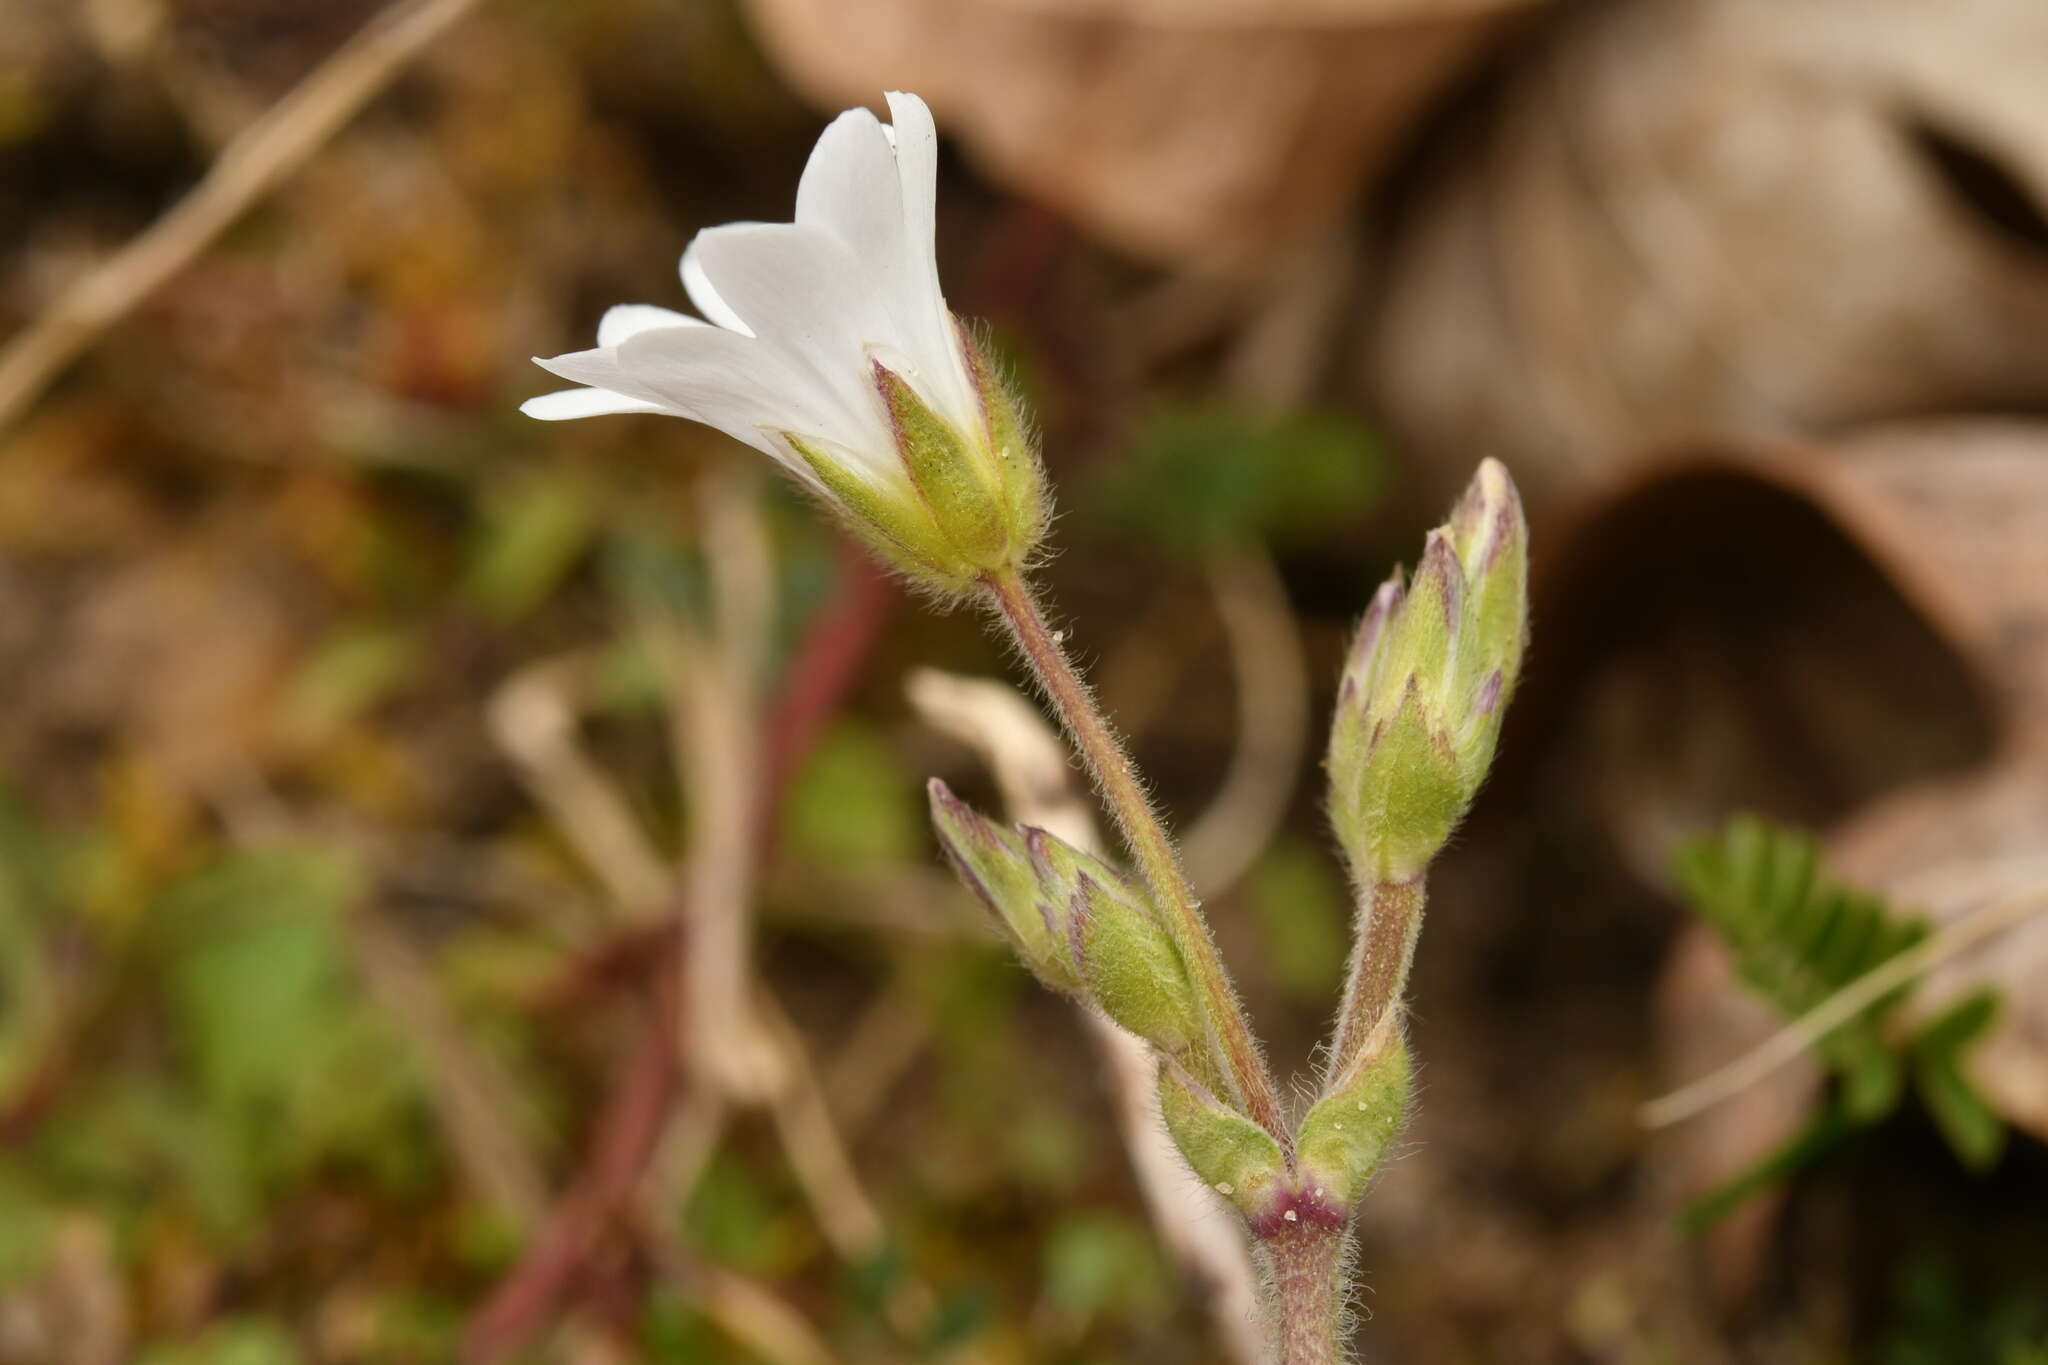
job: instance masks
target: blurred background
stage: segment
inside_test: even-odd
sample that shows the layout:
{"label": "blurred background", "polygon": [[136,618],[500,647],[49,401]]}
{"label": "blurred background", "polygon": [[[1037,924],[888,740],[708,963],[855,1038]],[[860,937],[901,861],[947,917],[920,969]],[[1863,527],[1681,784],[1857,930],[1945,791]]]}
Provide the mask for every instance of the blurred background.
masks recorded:
{"label": "blurred background", "polygon": [[[748,451],[674,419],[528,422],[516,404],[556,385],[527,359],[581,347],[612,302],[682,303],[674,260],[701,226],[788,217],[804,156],[831,111],[905,87],[931,102],[943,134],[938,253],[953,307],[985,322],[1037,413],[1062,512],[1046,579],[1076,648],[1175,817],[1220,939],[1282,1072],[1306,1070],[1339,986],[1350,900],[1321,819],[1318,757],[1344,639],[1374,588],[1489,453],[1513,469],[1535,527],[1535,649],[1492,785],[1435,879],[1413,992],[1422,1108],[1363,1214],[1369,1361],[2013,1365],[2048,1362],[2048,483],[2048,9],[2035,0],[236,0],[232,0],[5,0],[0,5],[0,1363],[414,1362],[1246,1362],[1220,1211],[1155,1220],[1116,1046],[1017,968],[940,866],[924,823],[925,777],[1024,819],[1076,803],[1025,712],[952,676],[1016,681],[978,620],[906,599]],[[1677,1109],[1642,1106],[1738,1057],[1900,950],[1920,969],[1824,1040]],[[726,952],[722,1016],[688,965]]]}

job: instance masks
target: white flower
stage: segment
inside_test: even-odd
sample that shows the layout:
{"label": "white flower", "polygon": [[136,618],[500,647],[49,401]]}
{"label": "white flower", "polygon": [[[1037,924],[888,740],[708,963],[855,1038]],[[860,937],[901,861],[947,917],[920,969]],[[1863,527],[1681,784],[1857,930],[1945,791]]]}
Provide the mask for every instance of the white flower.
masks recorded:
{"label": "white flower", "polygon": [[644,303],[615,306],[600,321],[597,347],[535,362],[585,387],[534,397],[521,411],[548,420],[627,412],[663,412],[708,424],[776,459],[911,573],[950,589],[1021,562],[1035,545],[1044,523],[1042,479],[1015,404],[976,343],[949,310],[939,284],[933,240],[937,143],[931,112],[914,94],[889,93],[892,127],[860,108],[841,114],[822,134],[800,181],[793,224],[730,224],[699,232],[681,258],[681,281],[704,320]]}

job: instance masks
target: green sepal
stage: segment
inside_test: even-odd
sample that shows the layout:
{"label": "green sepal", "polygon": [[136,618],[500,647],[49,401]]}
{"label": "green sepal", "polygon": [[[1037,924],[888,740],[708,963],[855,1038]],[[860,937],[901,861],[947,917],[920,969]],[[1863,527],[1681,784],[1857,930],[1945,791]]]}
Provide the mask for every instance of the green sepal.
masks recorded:
{"label": "green sepal", "polygon": [[1420,681],[1426,699],[1432,701],[1444,691],[1451,664],[1463,586],[1456,558],[1441,531],[1433,531],[1397,611],[1384,629],[1372,669],[1373,686],[1366,700],[1369,713],[1380,719],[1401,703],[1410,685]]}
{"label": "green sepal", "polygon": [[1498,460],[1485,459],[1453,514],[1449,529],[1468,587],[1468,633],[1477,644],[1477,677],[1500,671],[1502,703],[1518,681],[1527,633],[1527,525],[1517,491]]}
{"label": "green sepal", "polygon": [[1169,1060],[1160,1067],[1158,1090],[1162,1117],[1170,1135],[1197,1176],[1248,1214],[1264,1206],[1266,1196],[1285,1174],[1285,1156],[1274,1137],[1246,1116],[1227,1107],[1180,1066]]}
{"label": "green sepal", "polygon": [[1047,522],[1048,500],[1043,469],[1021,404],[982,345],[956,319],[956,331],[981,408],[990,448],[1000,480],[1007,527],[1013,546],[1024,554],[1040,543]]}
{"label": "green sepal", "polygon": [[1013,564],[1001,477],[990,453],[976,449],[966,434],[933,411],[903,378],[876,361],[873,366],[874,382],[889,413],[900,456],[935,525],[960,561],[980,572]]}
{"label": "green sepal", "polygon": [[1112,1020],[1171,1054],[1184,1052],[1207,1039],[1202,1016],[1181,955],[1149,909],[1085,874],[1080,878],[1073,908],[1078,964],[1091,998]]}
{"label": "green sepal", "polygon": [[1370,732],[1346,737],[1351,751],[1332,753],[1333,822],[1358,874],[1380,881],[1408,881],[1420,875],[1449,838],[1470,799],[1474,786],[1462,771],[1446,737],[1430,729],[1419,682],[1411,678],[1399,705]]}
{"label": "green sepal", "polygon": [[1362,1195],[1406,1121],[1412,1092],[1412,1068],[1405,1043],[1396,1037],[1381,1054],[1355,1067],[1340,1088],[1320,1099],[1303,1119],[1296,1136],[1296,1151],[1304,1182],[1319,1185],[1331,1203],[1346,1208]]}
{"label": "green sepal", "polygon": [[980,568],[961,559],[907,483],[899,490],[871,481],[858,473],[852,457],[835,456],[822,441],[783,431],[781,437],[798,453],[829,494],[829,501],[845,524],[886,561],[911,578],[951,595],[964,592],[980,577]]}

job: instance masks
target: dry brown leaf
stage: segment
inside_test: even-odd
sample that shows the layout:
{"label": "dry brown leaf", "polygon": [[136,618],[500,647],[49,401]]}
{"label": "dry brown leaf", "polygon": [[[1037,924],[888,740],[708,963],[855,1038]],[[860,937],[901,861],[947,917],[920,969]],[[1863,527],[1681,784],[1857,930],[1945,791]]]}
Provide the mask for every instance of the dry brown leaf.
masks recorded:
{"label": "dry brown leaf", "polygon": [[1479,139],[1403,218],[1370,348],[1368,375],[1399,430],[1432,462],[1462,469],[1475,449],[1505,458],[1535,498],[1596,486],[1683,436],[1712,430],[1775,435],[1829,431],[1878,417],[2037,402],[2048,395],[2048,11],[2033,0],[1962,0],[1941,6],[1886,0],[1647,0],[1589,8],[1522,64]]}
{"label": "dry brown leaf", "polygon": [[[1536,610],[1547,646],[1534,658],[1492,808],[1532,822],[1518,834],[1537,860],[1505,880],[1540,887],[1543,860],[1583,865],[1603,842],[1644,886],[1666,886],[1672,842],[1747,806],[1827,831],[1832,870],[1940,924],[2048,885],[2048,469],[2048,423],[1956,418],[1879,427],[1824,446],[1730,441],[1673,446],[1644,461],[1645,475],[1550,540],[1560,547],[1539,569]],[[1911,999],[1909,1017],[1923,1017],[1986,983],[2003,989],[2005,1011],[1965,1062],[1982,1093],[2019,1129],[2048,1138],[2048,997],[2033,986],[2048,975],[2048,917],[2039,917],[1938,966]],[[1786,1023],[1742,988],[1710,933],[1689,925],[1666,962],[1656,1001],[1663,1080],[1692,1080],[1741,1055]],[[1820,1091],[1819,1073],[1804,1059],[1653,1142],[1653,1160],[1673,1203],[1704,1193],[1765,1155],[1801,1127]],[[1762,1203],[1718,1231],[1706,1250],[1721,1289],[1739,1294],[1775,1219]],[[1574,884],[1575,916],[1611,915],[1637,892],[1589,875]]]}
{"label": "dry brown leaf", "polygon": [[799,88],[826,108],[874,101],[885,88],[915,89],[994,177],[1046,202],[1120,248],[1177,262],[1210,264],[1247,258],[1336,216],[1384,161],[1421,106],[1525,0],[1217,0],[1189,4],[1144,0],[751,0],[764,42]]}

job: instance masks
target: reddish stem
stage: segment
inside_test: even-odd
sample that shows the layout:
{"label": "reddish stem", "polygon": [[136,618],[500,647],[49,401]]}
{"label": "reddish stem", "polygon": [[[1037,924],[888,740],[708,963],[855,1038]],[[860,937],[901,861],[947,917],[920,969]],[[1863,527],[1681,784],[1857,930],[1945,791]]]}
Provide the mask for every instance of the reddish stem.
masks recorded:
{"label": "reddish stem", "polygon": [[[578,1174],[516,1265],[502,1279],[472,1319],[465,1337],[464,1360],[485,1361],[500,1359],[536,1333],[582,1273],[605,1228],[618,1216],[652,1155],[678,1087],[674,1001],[649,1010],[633,1054],[614,1081]],[[862,555],[843,546],[834,594],[807,625],[764,729],[762,801],[767,812],[778,805],[793,775],[847,693],[897,599],[892,586]],[[575,997],[586,982],[603,979],[622,964],[660,972],[658,994],[674,994],[669,979],[674,953],[631,950],[680,931],[681,905],[673,920],[658,927],[638,926],[601,946],[570,971],[562,994]]]}

